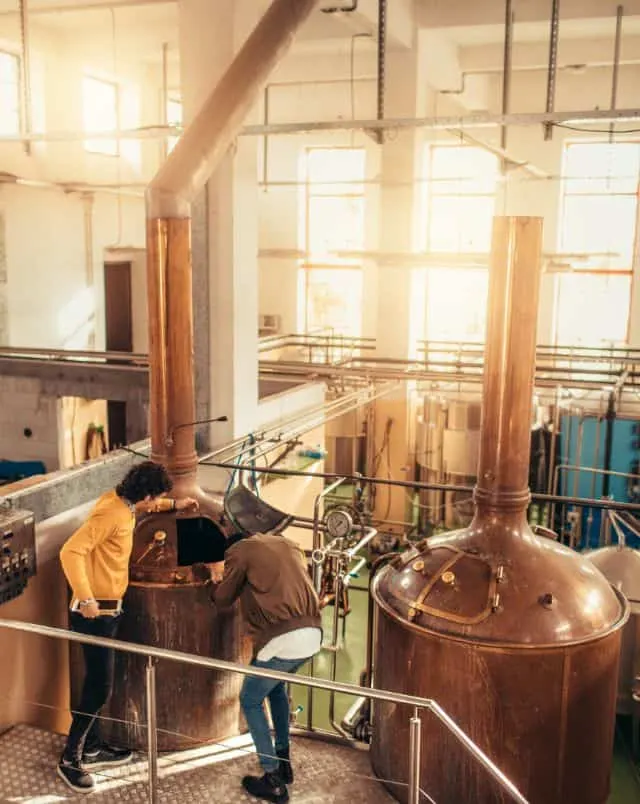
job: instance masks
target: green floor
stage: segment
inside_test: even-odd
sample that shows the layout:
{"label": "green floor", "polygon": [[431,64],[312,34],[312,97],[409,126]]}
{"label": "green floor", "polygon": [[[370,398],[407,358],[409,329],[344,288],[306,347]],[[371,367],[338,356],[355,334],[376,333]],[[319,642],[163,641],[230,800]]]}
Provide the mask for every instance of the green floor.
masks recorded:
{"label": "green floor", "polygon": [[[338,653],[337,670],[337,680],[357,683],[365,664],[366,642],[367,594],[353,590],[350,595],[351,612],[347,618],[347,632],[346,647]],[[608,804],[640,804],[640,762],[633,763],[630,756],[629,722],[622,721],[618,724],[612,774],[612,791]],[[329,694],[324,691],[315,691],[314,696],[313,724],[315,728],[331,730],[329,719]],[[294,705],[302,707],[297,718],[302,725],[307,723],[307,692],[299,686],[292,689]],[[315,661],[314,675],[320,678],[329,678],[331,663],[331,654],[324,650]],[[338,695],[336,699],[336,719],[339,723],[353,701],[350,696]],[[334,607],[328,607],[324,612],[325,642],[330,639]],[[362,576],[354,582],[359,586],[367,586],[367,576]],[[309,667],[305,667],[300,672],[307,675]]]}

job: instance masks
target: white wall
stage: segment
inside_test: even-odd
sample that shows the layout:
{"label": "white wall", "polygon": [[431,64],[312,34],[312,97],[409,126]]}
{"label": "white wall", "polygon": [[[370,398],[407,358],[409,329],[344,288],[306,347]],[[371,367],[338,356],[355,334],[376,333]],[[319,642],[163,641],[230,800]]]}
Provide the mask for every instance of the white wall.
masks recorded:
{"label": "white wall", "polygon": [[[9,313],[9,343],[18,346],[86,348],[82,331],[79,337],[68,339],[94,310],[96,348],[104,347],[104,281],[102,268],[107,248],[142,248],[144,244],[144,204],[141,189],[158,167],[160,142],[122,140],[119,157],[86,152],[82,138],[82,81],[84,74],[119,83],[121,128],[131,128],[160,122],[160,69],[114,57],[111,47],[98,46],[94,38],[46,26],[35,17],[31,27],[31,51],[33,132],[44,134],[52,141],[34,143],[28,155],[21,143],[0,143],[0,170],[32,182],[52,182],[87,186],[90,191],[100,185],[127,186],[119,196],[114,189],[94,192],[89,231],[85,214],[87,203],[80,192],[0,183],[0,213],[5,219],[7,290]],[[18,34],[15,17],[0,17],[0,49],[17,52]]]}

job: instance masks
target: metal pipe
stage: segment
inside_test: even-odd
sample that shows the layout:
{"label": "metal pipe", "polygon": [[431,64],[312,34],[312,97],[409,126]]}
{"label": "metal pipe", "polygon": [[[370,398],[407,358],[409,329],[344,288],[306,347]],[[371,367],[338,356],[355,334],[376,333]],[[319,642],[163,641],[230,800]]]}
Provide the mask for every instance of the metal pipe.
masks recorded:
{"label": "metal pipe", "polygon": [[[582,409],[579,417],[577,431],[576,458],[575,462],[579,467],[581,464],[581,456],[583,443],[584,429],[584,410]],[[578,488],[579,474],[576,472],[573,479],[573,495],[574,497],[578,496]]]}
{"label": "metal pipe", "polygon": [[[409,481],[395,480],[357,475],[344,475],[345,480],[374,484],[380,484],[417,490],[433,490],[459,492],[466,494],[472,494],[475,487],[453,484],[428,483],[415,480]],[[602,500],[586,498],[575,498],[549,494],[531,494],[531,500],[538,502],[558,502],[586,507],[590,506],[599,508],[640,513],[640,504],[616,502],[611,500]],[[342,476],[331,473],[317,472],[310,473],[301,470],[271,469],[265,467],[255,466],[255,472],[260,473],[296,477],[309,477],[329,479],[335,479]],[[216,462],[205,462],[205,465],[226,469],[252,469],[251,464],[243,464]],[[312,520],[308,519],[308,524],[312,525]]]}
{"label": "metal pipe", "polygon": [[270,73],[290,48],[295,34],[317,5],[319,0],[273,0],[269,8],[248,38],[231,64],[148,187],[147,196],[147,213],[149,218],[189,217],[191,202],[203,187],[227,152],[255,100],[256,95],[266,82]]}
{"label": "metal pipe", "polygon": [[[618,4],[616,15],[616,25],[614,51],[613,71],[612,80],[612,91],[610,108],[615,109],[617,105],[617,101],[619,78],[623,18],[624,12],[624,7]],[[610,142],[613,142],[615,129],[612,123],[610,130]]]}
{"label": "metal pipe", "polygon": [[[554,408],[553,421],[551,435],[550,457],[547,484],[547,494],[554,492],[553,484],[554,462],[555,464],[557,444],[560,434],[560,425],[561,417],[560,412],[561,406],[562,390],[559,386],[556,391],[556,399]],[[555,505],[551,505],[548,510],[547,525],[550,529],[554,530],[555,510]]]}
{"label": "metal pipe", "polygon": [[[550,36],[549,57],[547,81],[547,89],[546,110],[547,114],[553,113],[555,106],[555,99],[557,72],[557,59],[559,36],[559,22],[560,0],[552,0],[552,10],[550,28]],[[547,122],[544,127],[544,137],[545,141],[552,140],[553,126],[552,122]]]}
{"label": "metal pipe", "polygon": [[476,511],[474,521],[482,522],[485,516],[494,517],[498,511],[524,514],[530,501],[529,483],[530,427],[535,368],[535,332],[541,269],[542,218],[537,217],[496,217],[494,221],[487,314],[487,340],[483,378],[483,405],[477,480],[474,496]]}
{"label": "metal pipe", "polygon": [[22,143],[26,154],[31,155],[31,143],[29,139],[32,133],[31,85],[30,48],[29,21],[28,17],[27,0],[19,0],[20,30],[21,46],[20,69],[21,111],[21,134],[26,136]]}
{"label": "metal pipe", "polygon": [[146,670],[146,700],[147,722],[148,768],[148,801],[152,804],[157,804],[158,800],[157,734],[156,687],[156,659],[148,655]]}
{"label": "metal pipe", "polygon": [[[551,123],[559,124],[594,125],[610,122],[638,122],[640,118],[640,109],[628,108],[615,110],[599,109],[546,113],[477,113],[461,116],[394,118],[387,117],[383,120],[371,119],[293,122],[249,125],[237,132],[237,136],[292,135],[322,131],[374,131],[428,129],[436,131],[459,128],[469,129],[508,126],[525,127]],[[156,126],[95,132],[91,132],[91,138],[96,140],[129,139],[138,140],[155,139],[182,133],[179,126]],[[0,135],[0,143],[19,142],[26,139],[32,142],[54,142],[81,141],[86,139],[86,133],[81,131],[51,131],[44,133],[33,133],[29,135]]]}
{"label": "metal pipe", "polygon": [[[269,149],[269,137],[265,134],[263,141],[263,167],[262,165],[263,180],[264,186],[268,185],[268,171]],[[265,125],[269,125],[270,91],[270,86],[266,85],[264,91],[264,97],[263,101],[264,109],[264,114],[263,119]]]}
{"label": "metal pipe", "polygon": [[[169,99],[168,90],[168,50],[169,46],[167,42],[162,43],[162,99],[161,118],[163,126],[168,126],[169,122],[168,117],[168,103]],[[168,143],[167,139],[163,139],[161,143],[162,160],[166,160],[168,153]]]}
{"label": "metal pipe", "polygon": [[[506,115],[486,112],[461,116],[423,117],[348,120],[295,122],[272,124],[268,127],[261,125],[248,125],[240,132],[240,136],[262,136],[266,133],[274,135],[294,135],[322,131],[364,131],[420,129],[443,130],[454,128],[480,128],[502,126],[523,126],[568,123],[586,125],[614,121],[634,122],[640,120],[640,109],[629,108],[617,110],[578,110],[570,112],[555,111],[550,113],[510,113]],[[104,132],[104,138],[113,138],[114,132]],[[92,138],[96,138],[96,134],[92,133]]]}
{"label": "metal pipe", "polygon": [[[502,94],[502,114],[509,114],[510,100],[510,92],[512,68],[513,30],[514,16],[512,8],[512,4],[513,0],[506,0],[505,9],[505,27],[503,71]],[[500,148],[505,152],[508,144],[508,128],[502,125],[501,132]],[[507,161],[503,156],[502,163],[503,173],[506,173]]]}
{"label": "metal pipe", "polygon": [[[386,62],[387,28],[387,0],[378,0],[378,38],[377,61],[377,117],[378,121],[384,120],[385,116],[386,80]],[[384,132],[378,129],[376,138],[379,145],[384,144]]]}
{"label": "metal pipe", "polygon": [[416,708],[409,724],[410,739],[409,752],[409,779],[408,800],[409,804],[420,804],[420,773],[421,751],[421,718],[420,720],[418,709]]}
{"label": "metal pipe", "polygon": [[604,476],[603,485],[603,497],[608,497],[610,489],[610,478],[611,474],[610,469],[612,457],[613,441],[613,429],[616,417],[616,395],[613,390],[609,396],[606,414],[605,415],[605,445],[603,467],[602,472]]}

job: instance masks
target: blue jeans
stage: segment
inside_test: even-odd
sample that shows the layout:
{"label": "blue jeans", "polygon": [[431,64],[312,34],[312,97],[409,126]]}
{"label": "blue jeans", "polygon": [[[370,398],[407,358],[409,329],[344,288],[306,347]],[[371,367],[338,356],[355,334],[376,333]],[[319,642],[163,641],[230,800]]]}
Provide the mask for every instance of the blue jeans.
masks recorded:
{"label": "blue jeans", "polygon": [[[261,765],[265,772],[275,772],[278,768],[279,760],[275,751],[286,751],[289,747],[289,721],[290,717],[289,700],[284,682],[262,678],[246,676],[240,694],[240,701]],[[267,661],[253,660],[250,665],[266,670],[270,669],[294,674],[308,659],[287,660],[275,657]],[[268,697],[275,734],[275,749],[264,708],[264,700]]]}

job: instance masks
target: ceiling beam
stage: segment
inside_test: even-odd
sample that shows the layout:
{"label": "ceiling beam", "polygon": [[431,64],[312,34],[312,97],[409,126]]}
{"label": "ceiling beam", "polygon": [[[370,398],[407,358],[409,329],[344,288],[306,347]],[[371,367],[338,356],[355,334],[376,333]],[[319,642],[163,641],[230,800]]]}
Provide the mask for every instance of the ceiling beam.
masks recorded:
{"label": "ceiling beam", "polygon": [[[430,28],[504,24],[504,0],[422,0],[418,4],[418,22],[420,26]],[[615,18],[619,0],[563,0],[561,10],[561,20],[598,18],[602,19]],[[517,23],[549,21],[551,11],[551,3],[538,0],[519,0],[517,7]],[[640,16],[640,0],[624,0],[625,16]]]}

